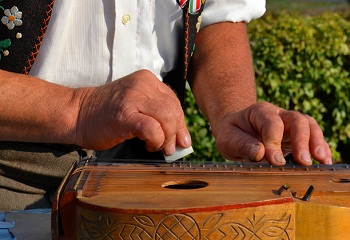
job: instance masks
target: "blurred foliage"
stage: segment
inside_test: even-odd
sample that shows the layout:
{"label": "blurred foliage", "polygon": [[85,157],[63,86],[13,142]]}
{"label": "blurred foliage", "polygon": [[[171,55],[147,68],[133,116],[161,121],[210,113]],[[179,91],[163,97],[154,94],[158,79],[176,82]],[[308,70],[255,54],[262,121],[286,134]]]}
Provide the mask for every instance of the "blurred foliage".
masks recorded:
{"label": "blurred foliage", "polygon": [[[267,101],[284,108],[299,111],[314,117],[324,131],[325,137],[332,149],[333,158],[338,162],[342,161],[338,146],[347,146],[350,142],[350,78],[349,74],[350,70],[350,21],[349,12],[325,12],[316,15],[308,16],[297,13],[289,13],[285,11],[278,13],[268,13],[258,20],[254,20],[248,25],[248,29],[254,61],[258,97],[258,101]],[[223,161],[215,148],[215,141],[210,132],[210,126],[198,109],[188,87],[185,103],[186,120],[191,133],[195,154],[191,156],[191,160],[214,161]]]}
{"label": "blurred foliage", "polygon": [[284,10],[293,11],[297,11],[305,13],[318,13],[326,11],[338,11],[344,9],[349,8],[349,1],[345,0],[266,0],[266,7],[268,12],[273,11],[279,11]]}

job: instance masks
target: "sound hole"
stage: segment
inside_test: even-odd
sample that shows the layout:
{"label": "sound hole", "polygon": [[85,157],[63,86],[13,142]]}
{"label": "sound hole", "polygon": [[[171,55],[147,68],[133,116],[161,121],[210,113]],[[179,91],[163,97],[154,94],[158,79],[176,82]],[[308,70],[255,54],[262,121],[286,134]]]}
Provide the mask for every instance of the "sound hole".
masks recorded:
{"label": "sound hole", "polygon": [[208,183],[203,181],[193,180],[187,180],[185,181],[170,181],[166,182],[161,185],[163,188],[174,189],[199,189],[208,186]]}

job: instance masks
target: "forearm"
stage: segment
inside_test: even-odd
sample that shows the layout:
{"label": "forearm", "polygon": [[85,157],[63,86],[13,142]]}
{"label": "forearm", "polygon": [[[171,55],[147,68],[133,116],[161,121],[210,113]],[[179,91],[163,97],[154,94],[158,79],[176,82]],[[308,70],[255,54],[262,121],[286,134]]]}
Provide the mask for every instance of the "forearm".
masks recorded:
{"label": "forearm", "polygon": [[192,59],[189,74],[189,80],[194,96],[199,107],[210,122],[213,128],[215,135],[215,127],[220,121],[221,117],[230,112],[235,111],[239,111],[256,102],[255,82],[250,49],[246,31],[246,27],[244,23],[228,23],[220,23],[203,28],[199,31],[196,42],[196,49]]}
{"label": "forearm", "polygon": [[57,85],[29,76],[2,71],[0,71],[0,141],[19,141],[42,142],[50,142],[74,144],[76,131],[76,124],[79,111],[79,106],[81,97],[78,95],[82,92],[73,89]]}

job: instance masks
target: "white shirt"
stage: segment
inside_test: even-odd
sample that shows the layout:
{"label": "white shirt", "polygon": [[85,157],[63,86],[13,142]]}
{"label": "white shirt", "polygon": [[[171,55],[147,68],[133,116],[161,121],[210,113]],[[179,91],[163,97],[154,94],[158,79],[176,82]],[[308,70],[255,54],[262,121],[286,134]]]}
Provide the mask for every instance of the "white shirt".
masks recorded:
{"label": "white shirt", "polygon": [[[51,82],[72,87],[93,86],[101,85],[117,79],[140,69],[147,69],[151,71],[161,80],[164,75],[174,68],[177,51],[177,38],[182,29],[182,11],[175,0],[64,0],[56,0],[47,30],[37,58],[29,74]],[[202,27],[218,22],[227,21],[238,22],[243,21],[248,22],[263,15],[265,11],[265,0],[207,0],[202,17]]]}

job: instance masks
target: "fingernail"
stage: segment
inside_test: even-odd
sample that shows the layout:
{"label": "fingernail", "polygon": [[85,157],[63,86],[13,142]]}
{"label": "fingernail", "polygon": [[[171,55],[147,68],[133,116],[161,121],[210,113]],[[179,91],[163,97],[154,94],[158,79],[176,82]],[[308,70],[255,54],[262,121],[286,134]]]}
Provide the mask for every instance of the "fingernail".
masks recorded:
{"label": "fingernail", "polygon": [[183,144],[187,147],[190,147],[192,143],[191,144],[191,139],[190,135],[186,135],[183,140]]}
{"label": "fingernail", "polygon": [[323,147],[319,147],[316,152],[317,152],[318,155],[322,157],[325,157],[326,156],[326,152],[324,148]]}
{"label": "fingernail", "polygon": [[333,164],[333,162],[332,158],[328,158],[327,161],[328,159],[327,164]]}
{"label": "fingernail", "polygon": [[171,146],[166,149],[165,150],[165,155],[169,156],[174,154],[176,150],[175,144],[172,144]]}
{"label": "fingernail", "polygon": [[282,164],[286,163],[286,161],[282,154],[281,154],[277,152],[274,154],[274,160],[279,163],[284,163]]}
{"label": "fingernail", "polygon": [[310,163],[312,162],[310,156],[310,154],[308,153],[309,152],[303,151],[301,155],[301,159],[305,162]]}
{"label": "fingernail", "polygon": [[249,159],[253,161],[256,161],[257,160],[256,157],[259,152],[260,148],[260,146],[256,144],[255,144],[251,146],[249,152]]}

